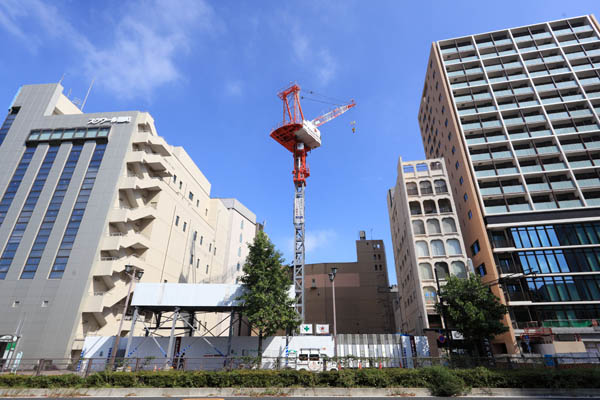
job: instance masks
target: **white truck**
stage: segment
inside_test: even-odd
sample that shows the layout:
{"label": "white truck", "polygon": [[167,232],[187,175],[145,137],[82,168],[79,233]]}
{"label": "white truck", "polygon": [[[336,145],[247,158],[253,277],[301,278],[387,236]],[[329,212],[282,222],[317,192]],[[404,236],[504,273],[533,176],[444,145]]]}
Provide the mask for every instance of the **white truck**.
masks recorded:
{"label": "white truck", "polygon": [[297,354],[296,363],[296,370],[305,370],[314,372],[338,370],[337,363],[329,358],[326,354],[324,354],[317,348],[301,348]]}

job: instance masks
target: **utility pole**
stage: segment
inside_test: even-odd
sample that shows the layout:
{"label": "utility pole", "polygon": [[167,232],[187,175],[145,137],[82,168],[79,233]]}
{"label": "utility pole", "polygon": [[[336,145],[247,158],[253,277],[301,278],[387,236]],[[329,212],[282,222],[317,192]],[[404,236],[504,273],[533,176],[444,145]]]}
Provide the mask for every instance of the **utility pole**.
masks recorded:
{"label": "utility pole", "polygon": [[336,313],[336,309],[335,286],[335,282],[334,282],[337,271],[337,267],[332,267],[331,272],[329,274],[329,278],[331,282],[332,286],[333,311],[333,328],[334,350],[334,356],[337,360],[337,330]]}
{"label": "utility pole", "polygon": [[114,341],[113,348],[109,364],[111,371],[114,365],[119,344],[124,321],[127,309],[129,305],[130,299],[131,294],[134,281],[142,280],[141,279],[143,275],[144,271],[131,265],[125,265],[125,273],[129,276],[130,280],[129,285],[122,316],[117,333]]}
{"label": "utility pole", "polygon": [[442,296],[440,294],[440,285],[437,270],[434,266],[434,271],[437,289],[437,294],[438,300],[441,306],[441,315],[446,335],[448,341],[449,353],[451,353],[452,343],[452,336],[451,332],[448,328],[448,325],[446,317],[445,309]]}

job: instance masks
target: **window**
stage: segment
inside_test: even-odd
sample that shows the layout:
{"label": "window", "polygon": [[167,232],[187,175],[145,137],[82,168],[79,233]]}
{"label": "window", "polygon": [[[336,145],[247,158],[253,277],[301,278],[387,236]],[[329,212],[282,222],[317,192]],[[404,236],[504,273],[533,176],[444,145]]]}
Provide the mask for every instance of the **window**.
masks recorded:
{"label": "window", "polygon": [[432,287],[424,287],[423,290],[425,301],[428,304],[433,304],[437,302],[437,295],[435,289]]}
{"label": "window", "polygon": [[467,278],[467,274],[465,265],[463,262],[459,261],[453,261],[451,264],[451,274],[455,276],[462,279]]}
{"label": "window", "polygon": [[433,234],[440,234],[441,232],[439,221],[436,219],[428,219],[427,222],[427,230],[430,235]]}
{"label": "window", "polygon": [[432,200],[425,200],[423,203],[423,207],[425,215],[426,214],[436,214],[437,212],[436,206],[434,201]]}
{"label": "window", "polygon": [[414,201],[409,203],[410,211],[411,215],[421,215],[422,213],[421,206],[419,202]]}
{"label": "window", "polygon": [[453,146],[451,151],[454,156],[456,150],[455,146]]}
{"label": "window", "polygon": [[459,163],[457,160],[455,164],[455,169],[458,169],[460,164]]}
{"label": "window", "polygon": [[208,208],[206,208],[205,211],[205,216],[209,215],[208,214]]}
{"label": "window", "polygon": [[209,272],[209,266],[207,263],[206,268],[206,274],[210,273]]}
{"label": "window", "polygon": [[467,193],[464,193],[463,197],[465,202],[467,202],[468,198],[468,197]]}
{"label": "window", "polygon": [[199,199],[197,199],[196,202],[196,207],[199,207]]}
{"label": "window", "polygon": [[455,222],[453,218],[443,218],[442,221],[442,225],[444,233],[455,233],[457,232],[457,228]]}
{"label": "window", "polygon": [[173,175],[173,183],[176,183],[177,181],[177,176],[175,175]]}
{"label": "window", "polygon": [[430,194],[434,193],[433,192],[431,182],[427,181],[421,181],[419,184],[421,195]]}
{"label": "window", "polygon": [[487,274],[486,270],[485,265],[486,264],[482,263],[475,270],[478,275],[482,277],[486,275]]}
{"label": "window", "polygon": [[434,182],[436,193],[437,194],[441,194],[446,193],[448,192],[446,183],[444,180],[438,179],[440,180],[435,180]]}
{"label": "window", "polygon": [[427,242],[423,241],[417,241],[416,244],[417,257],[429,257],[429,248]]}
{"label": "window", "polygon": [[440,213],[448,213],[452,212],[452,208],[449,200],[447,199],[440,199],[438,202],[439,205],[439,209]]}
{"label": "window", "polygon": [[459,178],[459,183],[461,186],[464,182],[464,180],[462,176]]}
{"label": "window", "polygon": [[450,239],[446,241],[449,249],[449,255],[460,255],[462,252],[460,244],[460,241],[457,239]]}
{"label": "window", "polygon": [[209,252],[211,252],[212,248],[212,243],[209,243]]}
{"label": "window", "polygon": [[472,212],[470,209],[468,212],[468,218],[469,220],[472,219]]}
{"label": "window", "polygon": [[240,229],[244,229],[244,220],[241,220],[240,227]]}
{"label": "window", "polygon": [[241,247],[239,247],[238,250],[238,257],[242,256],[241,255]]}
{"label": "window", "polygon": [[448,125],[448,119],[446,119],[445,122],[445,127],[449,126]]}
{"label": "window", "polygon": [[418,195],[418,193],[417,184],[413,182],[407,182],[406,184],[407,194],[410,195]]}
{"label": "window", "polygon": [[445,112],[445,106],[442,106],[441,113],[444,114]]}
{"label": "window", "polygon": [[435,272],[437,275],[439,279],[447,279],[449,275],[448,263],[444,262],[436,262],[434,268],[435,268]]}
{"label": "window", "polygon": [[236,270],[239,271],[240,271],[241,267],[241,264],[238,262],[236,266]]}
{"label": "window", "polygon": [[480,252],[480,246],[478,240],[476,240],[471,246],[471,250],[472,256],[474,256]]}
{"label": "window", "polygon": [[422,220],[413,220],[412,223],[414,234],[418,235],[425,234],[425,228],[424,224]]}
{"label": "window", "polygon": [[187,222],[184,222],[183,225],[183,232],[185,232],[187,227]]}
{"label": "window", "polygon": [[179,183],[179,189],[182,189],[182,184],[183,184],[181,180]]}
{"label": "window", "polygon": [[434,278],[431,266],[429,263],[420,263],[419,266],[419,270],[421,275],[421,279],[426,280],[433,280]]}
{"label": "window", "polygon": [[201,235],[199,244],[202,245],[203,243],[203,235],[202,237]]}
{"label": "window", "polygon": [[189,198],[189,200],[193,200],[194,196],[194,194],[190,191],[188,196]]}
{"label": "window", "polygon": [[179,221],[180,217],[178,216],[176,216],[175,222],[175,226],[178,226],[179,225]]}
{"label": "window", "polygon": [[440,240],[432,240],[431,243],[432,255],[435,256],[445,256],[446,254],[444,245],[442,241]]}

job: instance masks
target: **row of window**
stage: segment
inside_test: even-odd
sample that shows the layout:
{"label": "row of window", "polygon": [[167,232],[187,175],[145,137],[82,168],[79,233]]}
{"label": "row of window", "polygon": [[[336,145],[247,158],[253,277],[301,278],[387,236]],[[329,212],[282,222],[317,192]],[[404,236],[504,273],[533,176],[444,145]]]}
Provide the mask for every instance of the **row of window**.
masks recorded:
{"label": "row of window", "polygon": [[[467,278],[467,271],[465,265],[462,261],[453,261],[449,270],[447,262],[436,262],[434,265],[435,270],[439,279],[446,279],[450,274],[459,278]],[[430,263],[419,263],[419,269],[422,280],[431,280],[435,279],[435,275],[433,271],[432,267]]]}
{"label": "row of window", "polygon": [[16,252],[21,242],[22,238],[30,220],[36,205],[56,157],[60,146],[54,145],[49,147],[44,159],[39,169],[36,177],[26,199],[8,240],[7,244],[0,258],[0,279],[5,279]]}
{"label": "row of window", "polygon": [[441,227],[438,219],[427,219],[425,223],[423,220],[413,220],[412,223],[413,231],[415,235],[423,235],[427,234],[431,235],[436,234],[441,234],[443,229],[444,234],[452,233],[456,233],[457,229],[456,224],[453,218],[442,218],[442,223]]}
{"label": "row of window", "polygon": [[0,144],[1,146],[3,142],[7,135],[10,128],[11,128],[12,124],[14,121],[19,110],[19,108],[15,108],[11,109],[5,120],[0,128]]}
{"label": "row of window", "polygon": [[600,277],[592,276],[582,277],[560,276],[553,277],[531,278],[524,280],[528,288],[524,288],[520,283],[510,283],[505,285],[507,291],[511,300],[516,301],[530,300],[534,302],[582,301],[596,301],[600,300]]}
{"label": "row of window", "polygon": [[36,150],[36,147],[27,147],[16,169],[0,202],[0,226],[1,226],[11,205],[13,200]]}
{"label": "row of window", "polygon": [[108,138],[110,127],[104,127],[102,128],[77,128],[65,129],[43,130],[32,130],[27,140],[29,142],[60,141],[82,140],[95,139],[97,138],[104,139]]}
{"label": "row of window", "polygon": [[[434,193],[431,182],[427,180],[419,182],[418,188],[416,182],[407,182],[406,184],[407,194],[410,195],[420,195],[418,194],[425,195],[432,194]],[[438,180],[434,180],[435,190],[435,194],[443,194],[448,192],[447,185],[445,181],[441,179],[436,179]]]}
{"label": "row of window", "polygon": [[491,234],[492,243],[494,248],[508,247],[525,248],[550,247],[576,245],[581,245],[600,244],[600,223],[580,223],[578,224],[562,224],[511,228],[506,231],[493,231]]}
{"label": "row of window", "polygon": [[[438,213],[438,209],[436,207],[436,203],[434,200],[423,200],[423,208],[421,208],[421,203],[417,201],[413,201],[409,202],[409,206],[411,215],[422,215],[424,210],[424,214],[434,214]],[[439,213],[451,213],[452,209],[451,204],[449,199],[439,199],[437,202],[439,209]]]}
{"label": "row of window", "polygon": [[556,323],[580,320],[600,319],[600,304],[574,304],[570,305],[560,305],[528,306],[520,306],[510,307],[511,319],[516,322],[519,327],[523,327],[530,326],[530,321],[539,321],[543,327],[545,321]]}
{"label": "row of window", "polygon": [[[443,240],[432,240],[428,243],[427,241],[419,240],[415,242],[416,247],[417,257],[427,257],[434,256],[432,257],[451,255],[449,256],[457,255],[461,255],[462,253],[460,242],[458,239],[447,239],[445,247]],[[429,251],[431,246],[431,252]],[[446,247],[448,249],[446,252]]]}
{"label": "row of window", "polygon": [[53,228],[59,211],[64,199],[77,163],[79,159],[83,146],[78,144],[73,146],[61,174],[39,229],[21,275],[21,279],[33,279],[40,263],[41,258]]}
{"label": "row of window", "polygon": [[101,164],[106,147],[106,144],[98,143],[96,146],[89,164],[82,184],[62,239],[51,271],[49,277],[51,279],[61,279],[64,273],[79,228],[93,187]]}
{"label": "row of window", "polygon": [[600,249],[589,249],[567,250],[554,250],[519,252],[515,253],[514,257],[507,255],[503,255],[498,258],[500,268],[504,273],[519,272],[542,274],[555,273],[586,272],[600,271]]}

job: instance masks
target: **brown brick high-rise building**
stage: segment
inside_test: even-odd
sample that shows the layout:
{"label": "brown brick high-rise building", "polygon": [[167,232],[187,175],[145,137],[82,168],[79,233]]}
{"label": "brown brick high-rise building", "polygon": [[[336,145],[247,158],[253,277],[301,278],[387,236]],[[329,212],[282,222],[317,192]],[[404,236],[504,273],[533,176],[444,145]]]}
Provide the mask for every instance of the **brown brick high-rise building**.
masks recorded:
{"label": "brown brick high-rise building", "polygon": [[332,287],[328,275],[333,267],[338,268],[335,280],[337,327],[337,334],[397,333],[394,318],[393,304],[396,294],[391,291],[389,285],[384,245],[383,240],[367,240],[363,231],[359,240],[356,241],[357,255],[357,262],[305,264],[305,285],[306,323],[315,324],[329,324],[331,333],[333,330],[333,310]]}
{"label": "brown brick high-rise building", "polygon": [[590,15],[444,40],[432,43],[418,117],[427,158],[444,158],[453,192],[464,241],[475,270],[510,310],[504,321],[511,330],[494,341],[494,351],[500,353],[530,352],[551,353],[598,351],[600,308],[600,37],[598,21]]}

